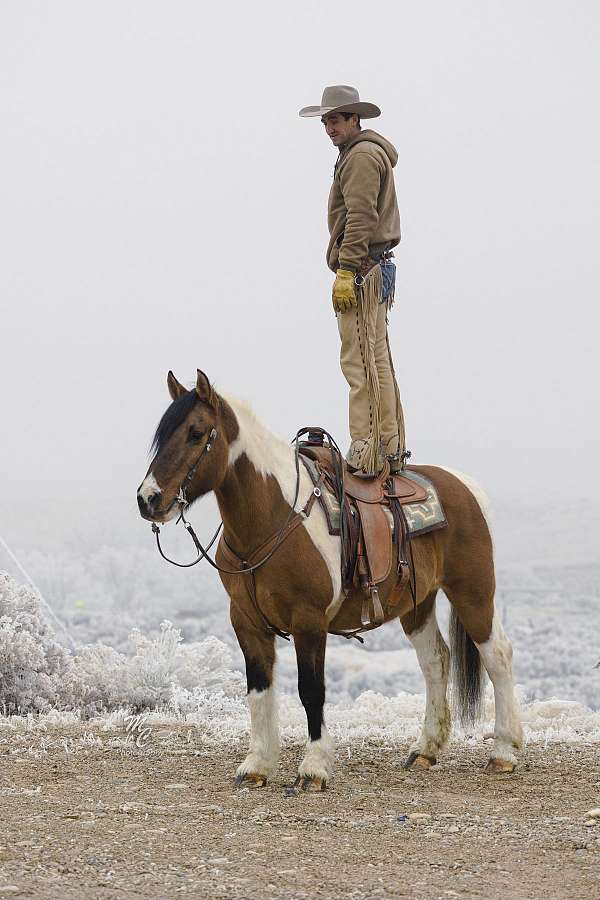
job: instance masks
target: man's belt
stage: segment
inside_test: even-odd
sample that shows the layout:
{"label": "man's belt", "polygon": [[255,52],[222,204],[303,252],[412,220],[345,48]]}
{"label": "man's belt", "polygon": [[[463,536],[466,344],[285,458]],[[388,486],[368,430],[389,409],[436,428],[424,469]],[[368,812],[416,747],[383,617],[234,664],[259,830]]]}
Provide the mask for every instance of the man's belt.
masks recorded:
{"label": "man's belt", "polygon": [[360,261],[359,267],[357,271],[357,275],[364,277],[379,263],[379,260],[374,259],[369,256]]}
{"label": "man's belt", "polygon": [[374,266],[384,261],[392,258],[393,254],[391,250],[386,250],[380,254],[377,258],[374,258],[369,255],[362,260],[361,261],[357,273],[364,278],[371,270]]}

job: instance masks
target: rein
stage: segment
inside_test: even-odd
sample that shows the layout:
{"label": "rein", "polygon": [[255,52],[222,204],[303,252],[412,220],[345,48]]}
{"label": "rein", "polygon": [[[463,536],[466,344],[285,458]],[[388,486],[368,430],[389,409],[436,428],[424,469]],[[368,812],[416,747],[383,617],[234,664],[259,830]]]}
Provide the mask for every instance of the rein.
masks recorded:
{"label": "rein", "polygon": [[[242,563],[242,569],[226,569],[220,566],[208,554],[223,527],[222,520],[206,548],[200,542],[191,524],[185,517],[185,511],[190,505],[185,495],[185,490],[195,474],[204,454],[210,452],[218,433],[214,428],[210,431],[209,440],[183,481],[175,501],[181,509],[176,524],[181,520],[196,546],[197,558],[190,563],[180,563],[167,557],[163,551],[160,542],[160,526],[156,523],[152,523],[152,531],[155,535],[158,549],[162,558],[169,563],[182,568],[194,567],[205,558],[210,566],[222,574],[235,575],[248,575],[260,568],[272,557],[296,525],[308,517],[315,499],[320,496],[321,490],[319,485],[315,486],[301,513],[296,513],[295,508],[299,497],[300,481],[300,473],[299,442],[301,437],[318,429],[313,428],[301,428],[294,437],[296,478],[295,493],[293,503],[288,517],[277,533],[267,541],[267,545],[274,544],[263,558],[251,565]],[[329,439],[332,450],[332,459],[338,454],[337,461],[341,469],[341,454],[335,441],[325,430],[319,429]],[[231,556],[235,555],[224,537],[226,546]],[[292,522],[298,516],[298,522]]]}
{"label": "rein", "polygon": [[166,561],[178,567],[185,568],[194,566],[204,558],[213,545],[223,526],[221,522],[206,549],[203,549],[191,525],[185,518],[184,512],[189,505],[185,495],[185,489],[193,478],[204,455],[210,453],[212,446],[218,435],[217,429],[212,428],[208,440],[195,463],[190,469],[183,480],[175,500],[180,508],[180,513],[176,523],[183,522],[184,526],[194,541],[198,554],[197,558],[190,563],[179,563],[167,557],[163,551],[160,542],[160,528],[156,523],[152,523],[152,531],[155,535],[158,549],[161,556]]}
{"label": "rein", "polygon": [[[296,482],[294,499],[289,515],[280,529],[245,560],[235,554],[223,534],[223,553],[235,566],[240,564],[241,568],[227,569],[219,565],[208,553],[223,528],[222,520],[208,545],[204,548],[190,523],[185,519],[185,511],[189,505],[185,493],[185,489],[192,479],[205,453],[209,453],[218,432],[213,428],[210,433],[207,443],[183,481],[175,501],[180,506],[180,512],[177,522],[181,521],[192,538],[198,554],[196,559],[189,563],[179,563],[167,557],[163,551],[160,542],[160,528],[157,523],[152,523],[152,528],[160,555],[165,561],[182,568],[193,567],[205,558],[210,566],[222,574],[240,576],[250,576],[246,586],[253,608],[267,630],[289,641],[290,634],[280,629],[269,621],[259,606],[256,593],[255,571],[271,559],[292,531],[309,516],[315,501],[321,494],[322,477],[312,491],[301,512],[295,512],[300,488],[300,438],[310,432],[316,432],[316,428],[305,428],[298,431],[293,441],[295,448],[294,457],[296,473]],[[333,463],[336,473],[339,498],[342,503],[344,499],[342,457],[338,446],[329,433],[322,429],[318,429],[330,442]],[[250,562],[260,552],[266,552],[257,562]]]}

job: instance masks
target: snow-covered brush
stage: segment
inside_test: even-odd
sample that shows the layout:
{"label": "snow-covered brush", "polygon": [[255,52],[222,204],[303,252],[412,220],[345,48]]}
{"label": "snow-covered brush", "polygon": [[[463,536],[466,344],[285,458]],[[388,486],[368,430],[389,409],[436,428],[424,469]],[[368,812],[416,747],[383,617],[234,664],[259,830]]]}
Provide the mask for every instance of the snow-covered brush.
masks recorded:
{"label": "snow-covered brush", "polygon": [[0,576],[0,701],[6,713],[46,712],[51,708],[63,710],[77,709],[87,716],[95,712],[126,708],[136,710],[166,708],[174,702],[185,707],[182,692],[218,693],[229,698],[243,694],[245,681],[240,673],[232,670],[231,650],[215,637],[183,645],[180,631],[167,620],[162,622],[158,636],[148,637],[135,628],[129,636],[129,653],[121,653],[101,642],[85,645],[75,656],[59,644],[44,617],[39,596],[28,586],[20,586],[6,573]]}

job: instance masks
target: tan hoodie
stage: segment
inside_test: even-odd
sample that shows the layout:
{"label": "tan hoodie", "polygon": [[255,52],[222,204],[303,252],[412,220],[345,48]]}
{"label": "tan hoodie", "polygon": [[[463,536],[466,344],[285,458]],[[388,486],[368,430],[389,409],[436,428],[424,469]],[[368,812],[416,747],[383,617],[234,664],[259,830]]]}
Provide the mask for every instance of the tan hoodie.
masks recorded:
{"label": "tan hoodie", "polygon": [[343,148],[337,161],[328,204],[328,223],[330,238],[327,254],[327,264],[334,272],[338,267],[356,270],[374,245],[384,245],[380,249],[396,246],[400,240],[400,220],[392,170],[398,159],[397,151],[391,143],[373,130],[365,130],[360,133],[354,141]]}

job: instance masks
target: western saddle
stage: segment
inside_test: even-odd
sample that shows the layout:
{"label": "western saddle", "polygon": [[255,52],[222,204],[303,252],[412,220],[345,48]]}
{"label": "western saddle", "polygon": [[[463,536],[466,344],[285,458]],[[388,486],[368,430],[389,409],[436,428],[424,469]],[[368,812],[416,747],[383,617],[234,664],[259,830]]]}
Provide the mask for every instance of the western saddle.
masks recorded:
{"label": "western saddle", "polygon": [[[361,618],[362,628],[340,633],[347,637],[358,637],[358,632],[372,629],[382,624],[386,615],[379,596],[378,586],[389,578],[395,556],[398,580],[387,602],[387,607],[396,605],[404,588],[409,584],[414,604],[416,608],[416,584],[408,524],[402,507],[406,504],[424,502],[427,498],[427,492],[422,486],[402,475],[391,475],[388,462],[378,476],[365,476],[349,471],[345,462],[341,466],[332,447],[308,440],[300,445],[300,455],[313,461],[325,487],[340,499],[340,535],[342,543],[342,585],[348,595],[354,587],[359,589],[363,596]],[[343,472],[343,493],[340,484],[340,472]],[[326,513],[325,505],[319,490],[319,498]]]}

